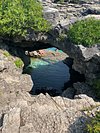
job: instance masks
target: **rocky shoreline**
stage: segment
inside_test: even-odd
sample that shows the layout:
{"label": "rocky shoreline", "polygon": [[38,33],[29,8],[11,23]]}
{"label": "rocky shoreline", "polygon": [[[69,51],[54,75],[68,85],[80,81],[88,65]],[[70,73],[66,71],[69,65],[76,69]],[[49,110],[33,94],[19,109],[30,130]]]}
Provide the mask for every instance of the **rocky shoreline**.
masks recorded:
{"label": "rocky shoreline", "polygon": [[[0,37],[0,133],[61,133],[87,133],[86,129],[86,125],[89,121],[91,116],[94,116],[96,111],[100,111],[100,100],[96,98],[92,85],[92,81],[96,79],[100,79],[100,44],[96,44],[94,47],[86,48],[81,45],[75,46],[67,41],[65,33],[68,29],[68,25],[82,18],[85,18],[89,16],[95,16],[96,18],[100,18],[100,4],[98,0],[94,3],[74,4],[59,4],[55,3],[50,0],[43,1],[44,11],[44,16],[51,22],[53,26],[52,30],[48,33],[44,34],[40,33],[35,33],[34,31],[25,38],[12,38],[14,39]],[[69,64],[71,68],[84,75],[86,80],[83,82],[73,82],[72,86],[65,89],[61,95],[56,97],[52,97],[48,94],[41,94],[33,96],[29,94],[29,92],[33,85],[30,76],[26,74],[22,75],[22,69],[26,68],[30,64],[30,59],[25,53],[26,50],[30,51],[37,50],[36,44],[40,48],[44,45],[47,47],[52,46],[56,47],[62,50],[73,60],[73,64]],[[24,68],[16,68],[14,62],[17,57],[17,59],[21,58],[24,63]],[[10,55],[5,52],[9,51]],[[63,34],[63,37],[59,36]]]}
{"label": "rocky shoreline", "polygon": [[76,83],[73,85],[76,90],[76,94],[75,92],[73,96],[74,89],[73,88],[69,88],[63,92],[61,96],[53,97],[52,97],[48,94],[40,94],[35,96],[31,96],[29,93],[32,87],[32,83],[31,79],[29,75],[22,75],[21,73],[21,69],[16,68],[14,64],[14,57],[10,55],[9,57],[5,56],[5,51],[1,50],[0,51],[0,133],[19,133],[17,132],[24,133],[51,133],[56,132],[54,133],[60,132],[65,133],[86,133],[86,124],[89,120],[88,113],[91,117],[96,111],[100,111],[100,102],[96,102],[96,101],[92,99],[94,98],[94,94],[88,86],[84,83]]}

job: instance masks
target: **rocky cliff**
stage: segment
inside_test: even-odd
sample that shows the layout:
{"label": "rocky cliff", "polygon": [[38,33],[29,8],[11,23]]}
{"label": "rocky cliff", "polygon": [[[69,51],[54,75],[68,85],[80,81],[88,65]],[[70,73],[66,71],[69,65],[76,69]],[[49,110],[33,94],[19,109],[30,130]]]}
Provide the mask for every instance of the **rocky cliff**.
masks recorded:
{"label": "rocky cliff", "polygon": [[[44,0],[46,1],[41,1],[43,5],[44,11],[44,16],[52,25],[52,29],[47,33],[43,33],[31,31],[26,37],[27,38],[17,38],[19,37],[13,38],[11,41],[9,37],[8,41],[7,38],[3,38],[3,41],[6,42],[10,42],[12,45],[23,48],[25,52],[25,50],[31,51],[33,50],[40,49],[53,46],[58,48],[65,52],[68,56],[74,59],[73,69],[85,75],[86,81],[89,85],[92,85],[92,81],[95,79],[99,79],[100,77],[100,45],[98,44],[97,43],[94,47],[88,48],[85,47],[80,45],[81,46],[76,46],[72,44],[67,40],[67,36],[66,32],[68,31],[69,25],[73,23],[78,20],[84,19],[88,17],[95,17],[96,19],[100,19],[100,4],[98,0],[96,1],[90,1],[88,2],[84,1],[80,4],[66,3],[66,2],[61,4],[55,3],[53,2],[55,1],[48,0]],[[26,62],[28,66],[29,61],[28,59],[28,63]]]}
{"label": "rocky cliff", "polygon": [[[100,104],[99,102],[95,102],[92,98],[84,94],[76,94],[73,99],[66,98],[71,94],[72,90],[70,88],[69,91],[68,90],[63,93],[62,96],[55,97],[51,97],[51,96],[47,94],[45,95],[41,94],[36,96],[31,96],[29,93],[29,89],[30,91],[32,87],[32,83],[29,75],[22,75],[20,69],[16,68],[14,64],[14,57],[10,55],[11,56],[6,57],[5,51],[0,50],[0,133],[31,133],[61,133],[59,132],[66,133],[85,133],[86,131],[86,124],[89,120],[88,116],[86,115],[89,113],[91,117],[95,112],[95,111],[100,110]],[[77,88],[81,84],[77,83],[79,84],[76,84]],[[87,90],[85,85],[84,91]],[[88,108],[92,109],[88,112]],[[82,91],[81,87],[78,89]]]}
{"label": "rocky cliff", "polygon": [[[88,114],[92,117],[96,111],[100,111],[100,102],[95,102],[95,95],[93,91],[91,86],[94,79],[100,79],[100,44],[96,44],[94,47],[88,48],[81,46],[82,45],[76,46],[69,43],[66,37],[65,33],[68,29],[69,25],[79,19],[83,19],[87,17],[92,16],[96,17],[97,19],[100,18],[100,4],[98,0],[96,2],[77,4],[70,3],[68,4],[59,4],[55,3],[50,0],[43,1],[44,11],[44,17],[49,20],[52,24],[52,30],[47,33],[35,33],[34,31],[30,34],[28,34],[26,38],[14,38],[11,41],[10,38],[1,38],[0,47],[1,45],[0,55],[0,133],[60,133],[86,133],[86,124],[89,120]],[[24,52],[33,48],[37,45],[42,48],[43,45],[48,46],[54,46],[62,50],[66,53],[72,58],[74,59],[73,68],[74,69],[82,74],[84,74],[86,79],[85,83],[80,83],[80,82],[73,84],[73,88],[68,88],[63,92],[61,96],[56,97],[52,97],[47,94],[45,95],[41,94],[36,96],[31,96],[29,93],[33,85],[29,75],[21,75],[21,69],[16,68],[14,64],[15,57],[5,55],[5,50],[9,51],[9,47],[3,46],[1,44],[1,42],[6,42],[4,43],[12,44],[11,47],[15,46],[22,49],[23,56],[19,56],[22,54],[15,52],[15,55],[23,59],[23,61],[26,61],[23,57],[26,57]],[[27,59],[27,65],[29,64],[29,59]],[[63,33],[64,36],[60,38]]]}

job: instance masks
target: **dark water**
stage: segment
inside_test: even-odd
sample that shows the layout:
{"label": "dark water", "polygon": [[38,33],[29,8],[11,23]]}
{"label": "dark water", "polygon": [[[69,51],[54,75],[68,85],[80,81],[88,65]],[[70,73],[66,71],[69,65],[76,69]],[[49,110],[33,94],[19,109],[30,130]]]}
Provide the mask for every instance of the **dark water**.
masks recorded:
{"label": "dark water", "polygon": [[31,59],[31,65],[33,69],[32,68],[31,75],[34,85],[33,88],[33,92],[37,89],[46,88],[51,89],[53,88],[60,93],[60,92],[64,86],[64,83],[68,81],[70,77],[69,73],[69,69],[67,65],[66,65],[60,60],[54,58],[54,60],[51,60],[50,57],[46,57],[46,58],[39,59],[37,58]]}

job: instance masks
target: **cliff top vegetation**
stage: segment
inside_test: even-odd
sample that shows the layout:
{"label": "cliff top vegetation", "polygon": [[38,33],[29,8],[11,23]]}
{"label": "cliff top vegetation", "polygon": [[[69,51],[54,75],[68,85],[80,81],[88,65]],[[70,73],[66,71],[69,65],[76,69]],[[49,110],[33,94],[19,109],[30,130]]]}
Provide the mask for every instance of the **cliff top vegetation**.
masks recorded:
{"label": "cliff top vegetation", "polygon": [[31,30],[31,29],[35,31],[43,31],[41,32],[48,31],[50,27],[50,26],[47,21],[43,18],[43,14],[42,9],[43,11],[42,5],[38,2],[36,1],[38,0],[6,0],[4,1],[0,1],[0,35],[4,35],[15,36],[17,35],[26,36],[24,35],[28,33],[26,32]]}
{"label": "cliff top vegetation", "polygon": [[100,43],[100,20],[98,20],[94,18],[89,18],[79,21],[77,21],[77,22],[70,26],[68,33],[68,37],[71,42],[77,45],[81,44],[85,46],[91,46],[95,44]]}

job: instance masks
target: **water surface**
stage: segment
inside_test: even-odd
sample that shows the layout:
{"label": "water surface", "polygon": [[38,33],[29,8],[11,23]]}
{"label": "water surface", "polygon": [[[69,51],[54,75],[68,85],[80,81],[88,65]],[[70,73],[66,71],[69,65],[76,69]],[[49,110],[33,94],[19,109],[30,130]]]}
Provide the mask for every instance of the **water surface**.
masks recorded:
{"label": "water surface", "polygon": [[33,93],[34,91],[34,90],[44,88],[54,88],[54,90],[58,91],[60,93],[62,90],[64,86],[64,83],[68,81],[70,77],[69,73],[69,69],[67,65],[63,63],[63,61],[61,60],[62,52],[59,59],[58,57],[56,60],[56,55],[52,60],[50,56],[38,59],[39,58],[32,58],[31,61],[31,65],[33,69],[32,68],[31,76],[34,84],[33,89]]}

